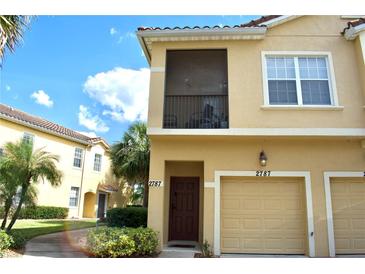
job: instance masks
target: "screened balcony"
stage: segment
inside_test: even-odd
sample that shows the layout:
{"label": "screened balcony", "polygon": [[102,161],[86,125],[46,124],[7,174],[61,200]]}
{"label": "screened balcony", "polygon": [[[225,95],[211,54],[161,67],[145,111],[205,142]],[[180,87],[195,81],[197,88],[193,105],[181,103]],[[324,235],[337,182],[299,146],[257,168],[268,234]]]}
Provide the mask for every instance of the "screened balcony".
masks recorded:
{"label": "screened balcony", "polygon": [[167,51],[166,70],[166,83],[164,106],[163,128],[228,128],[228,98],[227,55],[226,50],[175,50],[173,51]]}

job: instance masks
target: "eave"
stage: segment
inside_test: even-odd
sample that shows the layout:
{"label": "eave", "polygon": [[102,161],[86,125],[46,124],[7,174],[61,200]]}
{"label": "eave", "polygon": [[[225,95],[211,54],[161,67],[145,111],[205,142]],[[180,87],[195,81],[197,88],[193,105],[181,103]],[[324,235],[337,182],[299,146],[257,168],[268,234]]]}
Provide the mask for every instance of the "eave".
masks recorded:
{"label": "eave", "polygon": [[159,30],[137,31],[136,34],[140,44],[149,64],[150,64],[151,60],[152,43],[157,42],[176,42],[199,41],[214,41],[237,40],[257,40],[264,39],[268,27],[263,26],[261,27],[237,28],[228,28],[206,29],[197,29]]}

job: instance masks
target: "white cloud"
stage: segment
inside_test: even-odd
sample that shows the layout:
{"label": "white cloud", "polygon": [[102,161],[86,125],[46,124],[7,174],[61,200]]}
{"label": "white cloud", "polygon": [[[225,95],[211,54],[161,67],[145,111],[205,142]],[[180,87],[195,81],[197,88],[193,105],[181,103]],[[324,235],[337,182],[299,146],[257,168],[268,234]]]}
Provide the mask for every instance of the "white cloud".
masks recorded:
{"label": "white cloud", "polygon": [[11,89],[12,88],[8,85],[5,86],[6,91],[10,91]]}
{"label": "white cloud", "polygon": [[117,67],[112,70],[99,73],[93,76],[89,76],[84,84],[84,92],[88,94],[93,99],[97,101],[107,108],[107,109],[103,111],[103,115],[108,115],[114,120],[121,122],[126,121],[143,120],[144,122],[147,118],[148,92],[149,88],[149,80],[150,74],[148,68],[142,68],[138,70],[128,69],[120,67]]}
{"label": "white cloud", "polygon": [[110,29],[110,35],[112,35],[112,36],[118,33],[117,29],[113,27]]}
{"label": "white cloud", "polygon": [[133,32],[127,31],[129,32],[127,32],[122,35],[120,35],[118,40],[117,43],[121,43],[123,40],[128,39],[136,38],[136,34]]}
{"label": "white cloud", "polygon": [[108,132],[109,128],[101,118],[97,115],[93,115],[86,106],[80,105],[78,114],[79,124],[86,127],[88,129],[97,132]]}
{"label": "white cloud", "polygon": [[98,137],[95,132],[90,132],[80,131],[76,131],[79,133],[91,138],[95,138]]}
{"label": "white cloud", "polygon": [[54,102],[50,99],[49,95],[42,90],[35,91],[37,92],[32,93],[31,98],[35,99],[35,102],[38,104],[43,105],[50,108],[51,107],[53,106]]}

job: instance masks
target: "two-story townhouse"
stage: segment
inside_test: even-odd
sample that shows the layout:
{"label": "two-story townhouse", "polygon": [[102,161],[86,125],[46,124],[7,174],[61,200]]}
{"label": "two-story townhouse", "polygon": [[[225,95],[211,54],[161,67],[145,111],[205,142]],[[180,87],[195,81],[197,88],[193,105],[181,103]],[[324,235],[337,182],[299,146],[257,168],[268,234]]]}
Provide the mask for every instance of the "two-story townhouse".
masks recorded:
{"label": "two-story townhouse", "polygon": [[190,244],[206,240],[213,246],[215,255],[223,253],[282,254],[302,254],[312,257],[334,256],[341,254],[365,254],[365,65],[365,20],[339,16],[266,16],[248,23],[231,27],[212,27],[138,28],[137,36],[151,68],[148,125],[148,134],[151,140],[150,181],[148,219],[148,226],[159,231],[162,249],[167,246]]}
{"label": "two-story townhouse", "polygon": [[91,138],[72,130],[39,117],[28,114],[6,105],[0,104],[0,148],[3,148],[5,143],[11,141],[24,140],[33,143],[34,149],[41,148],[60,157],[57,167],[62,171],[63,175],[61,186],[53,187],[45,181],[38,182],[37,187],[37,204],[40,205],[66,207],[69,208],[69,218],[96,218],[104,217],[106,212],[107,208],[118,206],[123,202],[121,191],[118,185],[118,181],[113,175],[109,155],[109,144],[101,138]]}

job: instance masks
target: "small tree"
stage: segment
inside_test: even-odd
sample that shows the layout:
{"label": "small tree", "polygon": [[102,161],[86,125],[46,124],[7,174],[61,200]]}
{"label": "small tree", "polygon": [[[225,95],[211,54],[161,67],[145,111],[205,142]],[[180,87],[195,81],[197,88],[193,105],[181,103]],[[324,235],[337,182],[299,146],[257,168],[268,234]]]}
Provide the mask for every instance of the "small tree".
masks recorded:
{"label": "small tree", "polygon": [[148,199],[148,186],[149,170],[150,148],[150,143],[147,134],[147,128],[145,123],[141,122],[136,122],[130,126],[127,132],[125,132],[121,141],[113,145],[111,151],[111,157],[113,166],[113,170],[116,176],[123,177],[131,184],[143,184],[144,193],[143,194],[143,206],[147,207]]}
{"label": "small tree", "polygon": [[57,169],[56,164],[59,158],[58,156],[45,151],[42,148],[33,150],[33,144],[22,141],[15,143],[9,142],[5,144],[5,154],[2,160],[2,167],[6,170],[3,172],[14,172],[12,176],[16,176],[18,181],[14,181],[14,185],[21,187],[19,202],[9,224],[6,229],[7,233],[11,230],[19,215],[22,206],[30,196],[33,185],[37,183],[41,178],[44,182],[45,178],[53,186],[57,186],[61,183],[62,173]]}

